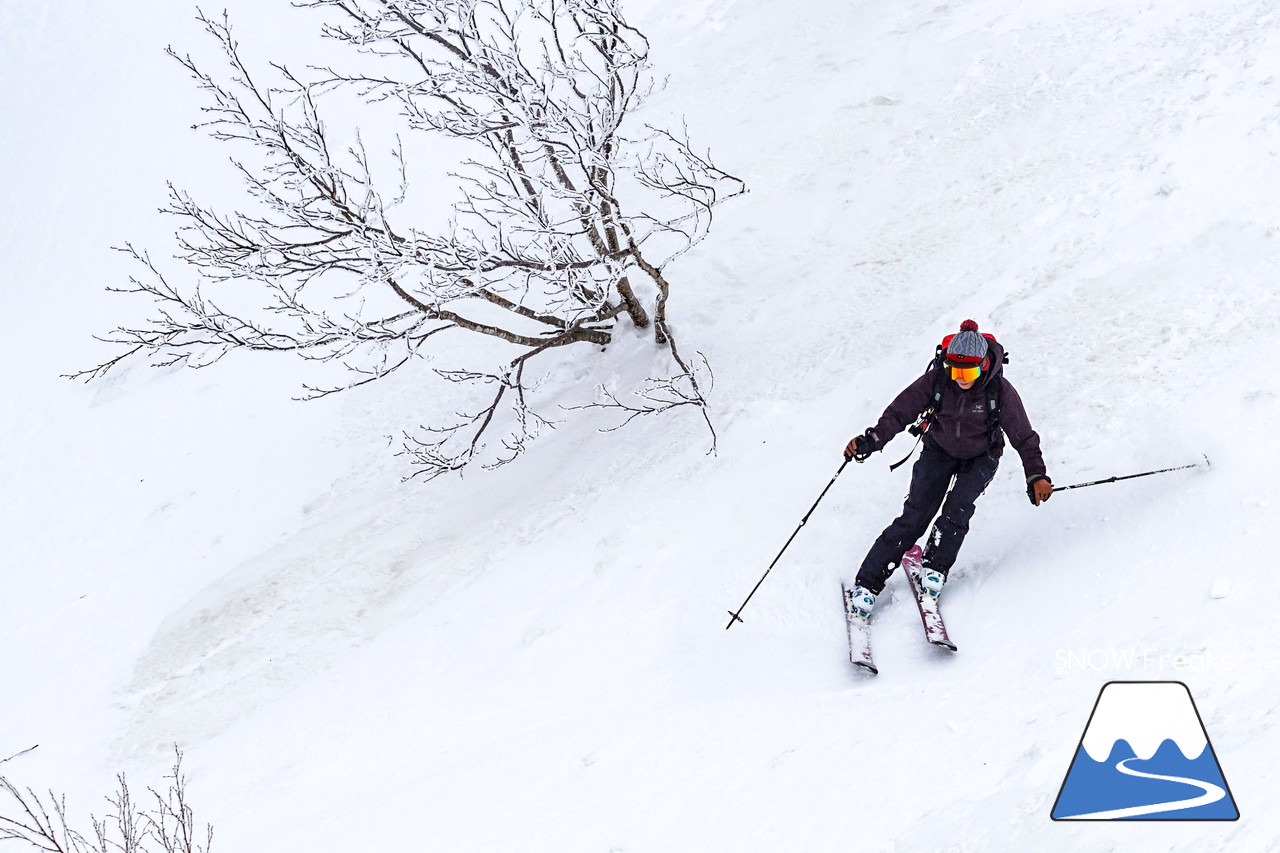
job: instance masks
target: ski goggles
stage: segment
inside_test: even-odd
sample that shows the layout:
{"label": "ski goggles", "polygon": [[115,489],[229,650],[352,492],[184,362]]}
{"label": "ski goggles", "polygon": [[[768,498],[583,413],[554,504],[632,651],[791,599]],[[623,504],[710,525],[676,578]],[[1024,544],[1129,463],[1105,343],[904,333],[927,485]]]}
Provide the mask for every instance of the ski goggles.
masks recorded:
{"label": "ski goggles", "polygon": [[966,382],[972,382],[977,380],[981,374],[982,370],[981,365],[964,366],[960,366],[948,363],[946,367],[949,372],[948,375],[950,379]]}

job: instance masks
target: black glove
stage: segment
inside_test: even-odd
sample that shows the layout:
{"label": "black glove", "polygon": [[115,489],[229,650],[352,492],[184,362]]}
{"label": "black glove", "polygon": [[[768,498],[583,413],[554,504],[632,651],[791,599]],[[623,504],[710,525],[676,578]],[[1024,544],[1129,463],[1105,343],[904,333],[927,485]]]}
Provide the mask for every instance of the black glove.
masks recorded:
{"label": "black glove", "polygon": [[1047,501],[1052,492],[1052,483],[1049,477],[1045,475],[1039,475],[1031,478],[1028,482],[1027,492],[1029,499],[1034,506],[1039,506],[1042,502]]}
{"label": "black glove", "polygon": [[846,449],[845,455],[860,463],[866,460],[874,452],[880,449],[880,441],[873,428],[868,428],[864,433],[852,439]]}

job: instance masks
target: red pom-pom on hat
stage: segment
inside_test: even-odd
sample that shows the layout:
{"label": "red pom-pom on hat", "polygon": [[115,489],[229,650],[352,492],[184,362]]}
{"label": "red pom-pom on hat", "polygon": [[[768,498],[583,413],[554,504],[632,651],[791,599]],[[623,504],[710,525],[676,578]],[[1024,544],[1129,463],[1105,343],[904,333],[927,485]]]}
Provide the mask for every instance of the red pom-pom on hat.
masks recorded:
{"label": "red pom-pom on hat", "polygon": [[977,322],[971,319],[964,320],[960,327],[960,331],[969,331],[976,332],[979,330],[979,326]]}

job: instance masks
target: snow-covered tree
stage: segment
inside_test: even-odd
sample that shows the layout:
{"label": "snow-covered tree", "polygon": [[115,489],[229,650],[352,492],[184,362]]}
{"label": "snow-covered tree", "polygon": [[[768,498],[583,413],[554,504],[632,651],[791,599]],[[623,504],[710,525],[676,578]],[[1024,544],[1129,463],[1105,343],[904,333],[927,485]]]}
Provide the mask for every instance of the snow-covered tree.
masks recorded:
{"label": "snow-covered tree", "polygon": [[[296,4],[326,13],[325,36],[354,48],[349,68],[309,67],[305,75],[272,63],[268,82],[249,69],[226,18],[200,18],[228,61],[222,73],[208,74],[189,56],[168,51],[189,71],[207,98],[205,127],[214,138],[250,148],[253,157],[233,160],[249,192],[236,211],[219,212],[171,185],[168,211],[182,220],[177,233],[183,281],[131,244],[122,247],[145,268],[125,290],[150,296],[157,312],[144,323],[103,336],[120,348],[113,358],[77,376],[98,379],[122,363],[208,365],[234,349],[282,351],[340,366],[346,376],[332,385],[306,387],[309,399],[369,383],[415,363],[437,362],[433,374],[472,388],[472,408],[438,424],[404,432],[414,473],[428,478],[475,463],[490,466],[510,461],[548,421],[535,408],[531,365],[544,353],[570,346],[597,353],[623,323],[648,330],[669,355],[669,372],[651,379],[627,402],[603,387],[594,405],[620,408],[629,417],[692,404],[706,417],[702,370],[680,352],[666,314],[672,286],[667,264],[707,235],[714,205],[746,188],[693,149],[684,133],[638,124],[633,115],[651,86],[645,35],[625,21],[617,0],[305,0]],[[470,153],[451,178],[459,197],[444,228],[419,227],[410,172],[419,133],[463,143]],[[321,105],[346,93],[379,117],[393,104],[403,130],[388,156],[370,154],[357,127],[346,128],[341,144]]]}

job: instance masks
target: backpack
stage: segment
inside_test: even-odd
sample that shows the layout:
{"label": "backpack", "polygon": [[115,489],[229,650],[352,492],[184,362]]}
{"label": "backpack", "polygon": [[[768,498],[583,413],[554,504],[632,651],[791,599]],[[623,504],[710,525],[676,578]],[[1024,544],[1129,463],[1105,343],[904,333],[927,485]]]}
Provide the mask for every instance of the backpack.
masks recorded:
{"label": "backpack", "polygon": [[[914,424],[906,430],[917,438],[917,443],[905,458],[890,466],[890,470],[894,470],[910,459],[923,436],[933,424],[935,411],[942,398],[944,388],[948,380],[944,367],[945,353],[956,332],[945,336],[937,347],[925,371],[936,370],[930,403]],[[1000,412],[1003,366],[1009,363],[1009,355],[1005,350],[1001,363],[995,366],[992,379],[986,384],[988,427],[993,445],[998,440],[1000,432]],[[982,336],[996,343],[995,336],[984,332]]]}

